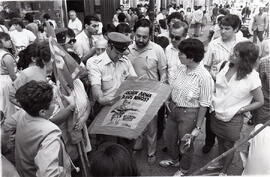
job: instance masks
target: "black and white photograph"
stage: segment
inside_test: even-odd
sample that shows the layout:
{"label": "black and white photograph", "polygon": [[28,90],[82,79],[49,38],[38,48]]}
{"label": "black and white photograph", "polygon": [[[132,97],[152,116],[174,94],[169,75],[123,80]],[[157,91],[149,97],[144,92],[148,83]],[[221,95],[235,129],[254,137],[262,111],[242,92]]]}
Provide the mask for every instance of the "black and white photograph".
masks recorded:
{"label": "black and white photograph", "polygon": [[0,176],[7,177],[85,177],[158,176],[270,176],[270,73],[269,0],[0,0],[0,92],[1,144]]}

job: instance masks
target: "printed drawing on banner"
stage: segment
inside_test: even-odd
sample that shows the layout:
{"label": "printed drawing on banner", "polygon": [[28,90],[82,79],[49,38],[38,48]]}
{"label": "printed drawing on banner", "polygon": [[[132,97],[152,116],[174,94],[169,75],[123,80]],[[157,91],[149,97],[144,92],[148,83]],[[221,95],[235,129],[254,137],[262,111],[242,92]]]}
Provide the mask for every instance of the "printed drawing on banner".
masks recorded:
{"label": "printed drawing on banner", "polygon": [[120,100],[115,103],[111,108],[109,112],[106,116],[102,124],[104,126],[125,127],[127,127],[131,129],[135,129],[140,121],[144,116],[149,107],[153,101],[157,94],[148,91],[136,90],[127,90],[121,94],[121,96]]}

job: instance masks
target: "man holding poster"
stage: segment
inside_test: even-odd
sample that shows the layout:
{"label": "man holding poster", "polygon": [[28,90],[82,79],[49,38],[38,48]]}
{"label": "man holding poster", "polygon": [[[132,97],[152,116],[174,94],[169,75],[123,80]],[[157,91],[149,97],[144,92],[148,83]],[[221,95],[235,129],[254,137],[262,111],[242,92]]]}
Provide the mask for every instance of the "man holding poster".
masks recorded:
{"label": "man holding poster", "polygon": [[[150,34],[152,34],[152,28],[149,20],[143,19],[136,22],[134,27],[135,37],[135,43],[129,46],[131,52],[128,56],[132,63],[136,72],[140,78],[144,78],[157,81],[166,81],[166,57],[164,52],[162,48],[158,45],[150,40]],[[148,164],[152,164],[157,160],[155,155],[156,151],[157,135],[157,118],[155,117],[149,124],[146,130],[147,134],[146,135],[148,148],[147,152],[148,158]],[[140,136],[135,144],[134,150],[140,150],[142,147],[142,137]]]}
{"label": "man holding poster", "polygon": [[132,40],[123,34],[115,32],[108,33],[108,46],[105,52],[95,58],[89,65],[90,66],[89,73],[89,77],[91,81],[94,99],[95,98],[99,104],[104,106],[106,105],[110,105],[114,104],[117,99],[115,96],[115,94],[121,83],[129,77],[135,77],[137,76],[135,72],[131,63],[125,55],[129,53],[128,46]]}

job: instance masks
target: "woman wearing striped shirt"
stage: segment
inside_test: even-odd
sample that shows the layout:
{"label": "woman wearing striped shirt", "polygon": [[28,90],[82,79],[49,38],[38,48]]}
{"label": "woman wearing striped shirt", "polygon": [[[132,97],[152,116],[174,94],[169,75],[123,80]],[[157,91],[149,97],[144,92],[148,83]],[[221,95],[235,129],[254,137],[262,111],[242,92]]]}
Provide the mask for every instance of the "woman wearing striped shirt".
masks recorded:
{"label": "woman wearing striped shirt", "polygon": [[[179,59],[183,65],[180,65],[172,78],[171,86],[172,90],[171,97],[172,101],[170,107],[171,111],[166,124],[165,135],[167,142],[167,146],[169,151],[170,159],[161,161],[160,165],[164,167],[173,166],[179,166],[179,151],[177,142],[183,138],[185,134],[190,134],[195,138],[199,133],[207,108],[211,103],[211,98],[213,87],[213,81],[211,76],[201,63],[200,63],[204,56],[204,46],[200,40],[190,38],[189,39],[183,40],[178,47],[179,49]],[[175,175],[182,175],[188,172],[189,168],[191,167],[193,152],[193,142],[191,142],[191,146],[186,152],[182,154],[180,169]]]}

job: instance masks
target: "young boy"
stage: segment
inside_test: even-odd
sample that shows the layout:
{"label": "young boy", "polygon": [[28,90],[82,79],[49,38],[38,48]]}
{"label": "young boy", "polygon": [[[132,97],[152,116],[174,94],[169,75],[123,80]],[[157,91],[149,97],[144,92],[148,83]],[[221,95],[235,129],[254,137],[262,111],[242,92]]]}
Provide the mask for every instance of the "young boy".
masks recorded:
{"label": "young boy", "polygon": [[64,145],[61,140],[61,131],[55,124],[48,120],[54,112],[55,104],[53,97],[53,88],[48,83],[44,82],[31,81],[18,89],[15,96],[17,100],[20,104],[24,111],[22,114],[16,114],[19,116],[17,124],[15,140],[15,153],[16,167],[21,177],[48,177],[71,176],[70,169],[70,163],[69,158],[65,150]]}

